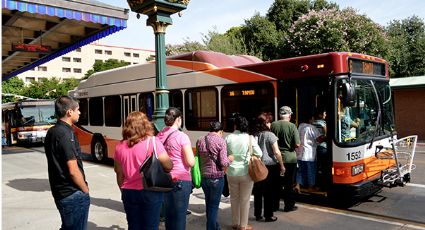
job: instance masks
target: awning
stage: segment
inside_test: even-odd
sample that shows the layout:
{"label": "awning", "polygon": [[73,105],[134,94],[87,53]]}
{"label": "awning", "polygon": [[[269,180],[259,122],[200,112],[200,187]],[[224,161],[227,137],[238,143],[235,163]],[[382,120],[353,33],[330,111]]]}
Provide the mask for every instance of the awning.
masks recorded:
{"label": "awning", "polygon": [[409,77],[395,78],[391,78],[390,81],[390,85],[392,89],[410,88],[424,88],[425,86],[425,76],[415,76],[413,77]]}
{"label": "awning", "polygon": [[85,45],[114,33],[125,28],[127,23],[128,15],[128,9],[121,8],[105,4],[97,1],[89,0],[2,0],[2,79],[3,81],[42,64]]}

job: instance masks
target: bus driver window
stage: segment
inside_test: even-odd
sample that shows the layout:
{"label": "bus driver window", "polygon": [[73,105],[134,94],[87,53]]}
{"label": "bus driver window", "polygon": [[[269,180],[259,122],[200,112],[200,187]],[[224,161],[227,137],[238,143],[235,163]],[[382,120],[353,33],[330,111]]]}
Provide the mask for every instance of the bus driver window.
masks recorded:
{"label": "bus driver window", "polygon": [[342,104],[338,98],[338,119],[339,133],[338,137],[340,142],[346,142],[351,141],[356,139],[356,129],[359,127],[360,123],[360,119],[358,118],[352,119],[352,118],[350,114],[350,108],[347,107]]}

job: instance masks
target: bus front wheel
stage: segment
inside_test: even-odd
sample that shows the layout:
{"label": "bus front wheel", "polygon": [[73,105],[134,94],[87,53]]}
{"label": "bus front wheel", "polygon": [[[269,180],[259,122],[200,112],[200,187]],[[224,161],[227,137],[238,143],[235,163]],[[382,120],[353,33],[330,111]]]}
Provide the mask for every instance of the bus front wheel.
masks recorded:
{"label": "bus front wheel", "polygon": [[102,137],[96,136],[94,136],[91,147],[92,149],[92,156],[94,161],[97,162],[102,162],[106,160],[107,156],[106,154],[107,150],[105,142]]}

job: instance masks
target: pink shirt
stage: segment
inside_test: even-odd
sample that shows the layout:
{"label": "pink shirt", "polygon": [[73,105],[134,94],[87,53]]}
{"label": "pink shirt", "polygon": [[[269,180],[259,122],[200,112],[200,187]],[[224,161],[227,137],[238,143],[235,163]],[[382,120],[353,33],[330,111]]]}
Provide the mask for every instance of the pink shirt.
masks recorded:
{"label": "pink shirt", "polygon": [[[116,146],[114,160],[118,161],[121,164],[124,176],[124,181],[121,188],[126,189],[143,190],[142,180],[138,170],[147,157],[149,157],[153,151],[152,137],[149,137],[130,148],[129,148],[126,140],[122,141]],[[157,156],[159,156],[166,153],[161,141],[155,138],[156,150]],[[149,140],[149,149],[147,149],[147,140]]]}
{"label": "pink shirt", "polygon": [[184,157],[183,147],[187,145],[192,146],[189,137],[184,133],[180,131],[177,131],[171,134],[166,143],[164,143],[168,135],[176,129],[174,128],[167,127],[157,134],[158,139],[163,143],[166,150],[169,156],[173,163],[173,167],[170,173],[171,173],[173,180],[179,180],[190,181],[192,180],[190,172],[191,167],[186,165]]}

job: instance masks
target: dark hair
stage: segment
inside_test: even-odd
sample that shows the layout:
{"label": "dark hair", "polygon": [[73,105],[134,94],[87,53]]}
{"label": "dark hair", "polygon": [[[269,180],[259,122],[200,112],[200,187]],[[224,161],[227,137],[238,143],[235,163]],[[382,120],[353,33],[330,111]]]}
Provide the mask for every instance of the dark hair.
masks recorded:
{"label": "dark hair", "polygon": [[212,132],[217,132],[223,130],[223,128],[222,124],[218,121],[212,121],[214,122],[210,122],[210,127],[209,131]]}
{"label": "dark hair", "polygon": [[267,125],[267,123],[271,123],[273,121],[273,117],[271,113],[262,112],[257,118],[256,123],[256,132],[267,131],[271,130],[270,129]]}
{"label": "dark hair", "polygon": [[177,108],[173,107],[171,107],[167,109],[165,114],[164,121],[167,126],[172,126],[177,118],[182,116],[182,115],[181,111]]}
{"label": "dark hair", "polygon": [[154,129],[152,124],[148,119],[148,118],[144,113],[140,112],[131,112],[126,118],[122,132],[123,140],[127,140],[128,142],[128,147],[132,147],[147,136],[152,136],[154,132]]}
{"label": "dark hair", "polygon": [[321,114],[322,116],[325,111],[325,108],[321,107],[317,108],[316,107],[314,114],[315,119],[319,119],[320,117]]}
{"label": "dark hair", "polygon": [[241,116],[237,116],[235,120],[236,131],[237,130],[238,130],[243,133],[247,133],[248,131],[249,125],[248,121],[245,117]]}
{"label": "dark hair", "polygon": [[72,109],[73,110],[77,108],[78,106],[78,102],[75,98],[68,96],[64,95],[55,100],[55,113],[57,117],[58,118],[64,118],[68,110]]}

